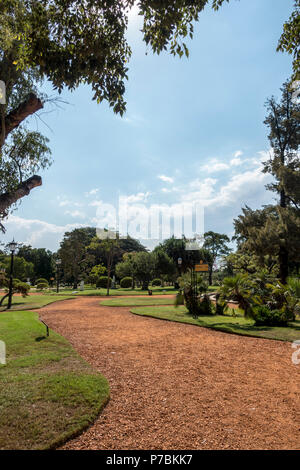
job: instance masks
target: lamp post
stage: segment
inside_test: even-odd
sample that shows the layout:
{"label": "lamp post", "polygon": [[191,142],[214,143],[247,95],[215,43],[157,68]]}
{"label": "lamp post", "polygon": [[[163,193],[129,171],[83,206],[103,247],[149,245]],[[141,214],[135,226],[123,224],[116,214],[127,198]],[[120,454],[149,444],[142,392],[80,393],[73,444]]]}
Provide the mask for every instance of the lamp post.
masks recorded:
{"label": "lamp post", "polygon": [[58,275],[59,271],[59,267],[61,263],[61,259],[57,259],[56,262],[56,271],[57,283],[56,292],[59,293],[59,277]]}
{"label": "lamp post", "polygon": [[8,304],[7,309],[11,309],[13,290],[13,272],[14,254],[17,247],[17,243],[13,240],[12,242],[8,244],[8,247],[11,252],[10,274],[9,283],[9,289]]}
{"label": "lamp post", "polygon": [[[179,274],[181,278],[182,272],[182,259],[180,256],[177,261],[179,269]],[[179,283],[178,285],[178,280],[177,279],[175,286],[176,289],[177,287],[179,290],[179,292],[181,292],[181,289],[178,288],[180,287]]]}
{"label": "lamp post", "polygon": [[180,256],[177,261],[178,263],[180,274],[181,275],[182,260],[182,259]]}

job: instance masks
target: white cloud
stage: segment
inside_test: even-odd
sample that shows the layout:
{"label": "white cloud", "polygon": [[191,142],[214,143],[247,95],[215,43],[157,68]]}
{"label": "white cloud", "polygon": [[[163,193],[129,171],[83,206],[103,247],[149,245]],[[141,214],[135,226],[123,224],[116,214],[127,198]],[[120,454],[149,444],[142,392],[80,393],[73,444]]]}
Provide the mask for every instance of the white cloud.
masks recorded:
{"label": "white cloud", "polygon": [[[133,227],[141,222],[140,238],[147,238],[143,228],[153,210],[160,210],[165,218],[165,222],[162,226],[165,234],[169,230],[168,219],[170,213],[176,213],[177,221],[184,207],[185,214],[196,204],[205,207],[206,230],[210,229],[226,233],[232,230],[232,219],[239,214],[243,205],[247,204],[255,208],[271,202],[274,196],[265,190],[265,184],[271,181],[271,177],[262,172],[262,161],[268,160],[269,152],[263,151],[258,153],[252,158],[242,159],[238,156],[233,157],[228,164],[230,171],[219,174],[217,179],[208,173],[203,177],[195,178],[178,186],[176,177],[176,186],[166,184],[155,194],[148,192],[139,192],[135,194],[120,196],[120,203],[128,205],[128,216]],[[18,241],[37,247],[46,247],[56,251],[64,233],[78,227],[86,227],[86,224],[75,223],[62,225],[58,225],[34,219],[25,219],[12,215],[4,223],[8,231],[3,237],[4,241],[9,241],[14,237]],[[89,200],[87,206],[96,208],[96,218],[83,219],[84,215],[83,211],[76,210],[75,205],[65,195],[57,199],[58,205],[67,206],[65,212],[66,216],[76,217],[80,220],[88,220],[90,225],[103,227],[103,219],[109,216],[113,217],[115,207],[99,199]],[[171,200],[170,193],[172,193],[172,199],[169,204],[163,204],[164,196]],[[151,204],[150,195],[158,199],[157,204]],[[113,218],[108,220],[108,226],[114,227]],[[234,174],[240,164],[245,165],[239,169],[238,174]],[[225,164],[214,159],[215,164]],[[160,175],[168,179],[168,176]]]}
{"label": "white cloud", "polygon": [[69,206],[82,207],[82,204],[77,202],[75,202],[68,200],[64,200],[59,203],[59,205],[60,207]]}
{"label": "white cloud", "polygon": [[236,157],[230,160],[230,166],[238,166],[242,164],[243,163],[241,159],[237,157]]}
{"label": "white cloud", "polygon": [[164,182],[171,183],[175,182],[173,181],[175,180],[171,177],[164,175],[158,175],[157,177]]}
{"label": "white cloud", "polygon": [[72,211],[67,210],[66,212],[65,210],[65,214],[68,215],[69,215],[75,218],[85,218],[86,216],[84,212],[76,210]]}
{"label": "white cloud", "polygon": [[148,198],[151,193],[149,192],[143,193],[145,192],[139,192],[141,193],[134,194],[127,196],[124,195],[120,196],[120,199],[125,203],[131,204],[137,202],[143,202],[147,201]]}
{"label": "white cloud", "polygon": [[88,205],[93,207],[97,207],[102,205],[103,203],[103,201],[101,200],[95,200],[91,201]]}
{"label": "white cloud", "polygon": [[231,166],[225,163],[221,162],[220,162],[216,159],[212,159],[206,164],[201,167],[201,171],[208,173],[213,173],[223,171],[227,171],[230,167]]}
{"label": "white cloud", "polygon": [[85,197],[89,197],[89,196],[97,194],[99,190],[99,188],[94,188],[96,189],[92,189],[89,191],[84,193]]}
{"label": "white cloud", "polygon": [[243,155],[243,152],[240,150],[239,150],[234,153],[234,157],[237,158]]}
{"label": "white cloud", "polygon": [[39,248],[40,247],[45,247],[53,251],[57,250],[65,232],[73,230],[75,228],[84,227],[88,225],[76,223],[63,225],[58,225],[35,219],[26,219],[11,214],[8,219],[4,221],[6,232],[3,236],[4,241],[8,242],[14,237],[16,241]]}

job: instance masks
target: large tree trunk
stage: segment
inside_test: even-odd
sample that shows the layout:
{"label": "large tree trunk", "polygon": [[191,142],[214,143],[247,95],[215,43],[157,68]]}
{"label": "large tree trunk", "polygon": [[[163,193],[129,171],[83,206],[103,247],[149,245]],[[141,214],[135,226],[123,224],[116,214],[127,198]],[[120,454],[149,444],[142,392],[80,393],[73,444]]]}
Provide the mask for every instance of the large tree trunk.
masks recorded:
{"label": "large tree trunk", "polygon": [[[281,246],[279,252],[279,262],[280,280],[282,284],[286,284],[289,272],[288,265],[289,259],[287,247]],[[286,198],[285,191],[281,189],[280,196],[280,207],[285,208],[286,208]],[[283,163],[284,165],[284,161],[283,159]]]}
{"label": "large tree trunk", "polygon": [[33,114],[39,110],[43,108],[43,104],[41,100],[34,94],[30,93],[25,101],[21,103],[18,107],[10,112],[5,118],[5,130],[3,134],[2,125],[1,126],[1,131],[0,133],[4,135],[5,140],[9,133],[21,124],[28,116]]}
{"label": "large tree trunk", "polygon": [[5,216],[6,212],[9,207],[15,203],[20,199],[29,194],[32,189],[38,186],[42,185],[42,179],[40,176],[34,175],[19,185],[16,189],[9,192],[3,193],[0,197],[0,214]]}

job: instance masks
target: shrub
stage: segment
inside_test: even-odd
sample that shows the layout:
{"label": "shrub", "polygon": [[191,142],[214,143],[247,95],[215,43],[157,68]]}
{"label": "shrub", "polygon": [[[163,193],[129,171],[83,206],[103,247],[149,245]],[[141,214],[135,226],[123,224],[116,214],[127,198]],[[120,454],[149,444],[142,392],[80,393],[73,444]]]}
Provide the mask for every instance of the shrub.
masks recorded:
{"label": "shrub", "polygon": [[123,278],[122,278],[120,282],[120,287],[123,288],[128,288],[132,287],[133,278],[128,276]]}
{"label": "shrub", "polygon": [[201,297],[194,295],[192,289],[187,286],[184,290],[184,296],[186,307],[191,315],[195,318],[202,315],[202,316],[213,315],[214,313],[212,308],[212,304],[209,298],[206,294]]}
{"label": "shrub", "polygon": [[27,296],[30,289],[30,287],[27,283],[19,281],[20,280],[14,279],[13,282],[13,293],[19,293],[24,297],[26,297]]}
{"label": "shrub", "polygon": [[161,279],[157,278],[155,279],[153,279],[152,282],[152,286],[161,286],[162,282]]}
{"label": "shrub", "polygon": [[267,305],[264,305],[253,308],[253,317],[255,321],[255,326],[286,326],[289,320],[286,315],[284,311],[280,310],[271,310]]}
{"label": "shrub", "polygon": [[177,308],[178,305],[184,305],[184,296],[182,292],[180,292],[182,291],[178,292],[175,298],[175,300],[174,304]]}
{"label": "shrub", "polygon": [[[100,276],[97,281],[96,286],[98,288],[105,288],[107,287],[108,277],[106,276]],[[112,281],[110,277],[109,279],[109,287],[111,287],[111,281]]]}
{"label": "shrub", "polygon": [[40,278],[36,280],[36,285],[41,284],[41,283],[49,285],[48,281],[46,281],[48,280],[44,278]]}
{"label": "shrub", "polygon": [[49,287],[48,283],[43,282],[39,282],[38,284],[37,282],[36,289],[39,290],[48,289]]}

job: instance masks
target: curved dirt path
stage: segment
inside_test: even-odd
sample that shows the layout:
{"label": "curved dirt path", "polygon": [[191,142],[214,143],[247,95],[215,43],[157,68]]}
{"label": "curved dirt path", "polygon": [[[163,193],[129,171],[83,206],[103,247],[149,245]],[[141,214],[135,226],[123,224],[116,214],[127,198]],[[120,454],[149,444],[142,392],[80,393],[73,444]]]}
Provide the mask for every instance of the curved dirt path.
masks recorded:
{"label": "curved dirt path", "polygon": [[100,298],[79,297],[74,300],[69,300],[44,307],[40,310],[41,317],[55,330],[67,338],[82,356],[109,379],[111,391],[111,400],[93,425],[79,437],[64,444],[63,449],[296,449],[300,447],[300,365],[294,365],[291,360],[292,349],[290,343],[238,336],[193,326],[138,316],[130,313],[128,308],[99,306]]}

